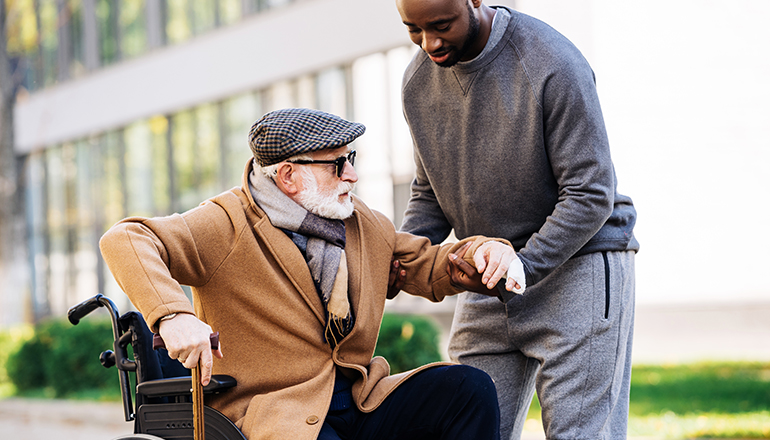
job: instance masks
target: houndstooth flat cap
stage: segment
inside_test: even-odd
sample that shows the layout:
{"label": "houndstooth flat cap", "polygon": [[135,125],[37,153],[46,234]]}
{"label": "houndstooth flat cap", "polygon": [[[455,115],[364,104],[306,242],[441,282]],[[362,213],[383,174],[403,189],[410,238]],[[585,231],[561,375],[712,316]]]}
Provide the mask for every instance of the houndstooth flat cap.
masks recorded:
{"label": "houndstooth flat cap", "polygon": [[334,115],[317,110],[301,108],[288,108],[267,113],[252,126],[249,135],[249,145],[258,164],[263,167],[278,163],[295,155],[330,148],[337,148],[348,144],[364,133],[366,127],[362,124],[351,122]]}

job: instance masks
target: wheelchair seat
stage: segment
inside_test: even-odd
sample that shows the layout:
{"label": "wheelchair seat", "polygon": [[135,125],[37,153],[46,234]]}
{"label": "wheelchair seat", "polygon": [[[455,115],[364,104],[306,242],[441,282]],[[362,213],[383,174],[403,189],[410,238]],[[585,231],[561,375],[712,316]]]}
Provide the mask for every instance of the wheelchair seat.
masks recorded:
{"label": "wheelchair seat", "polygon": [[[118,368],[125,418],[127,422],[134,421],[134,434],[120,437],[113,440],[149,439],[156,440],[193,440],[193,419],[191,373],[176,360],[171,359],[165,349],[152,350],[153,335],[139,312],[131,311],[119,316],[117,306],[109,299],[100,294],[71,308],[68,313],[70,322],[76,325],[80,319],[99,307],[110,308],[114,339],[113,350],[102,352],[100,362],[107,368],[114,366]],[[204,411],[205,432],[207,440],[247,440],[231,420],[215,409],[205,406]],[[235,379],[226,375],[214,375],[208,385],[204,387],[204,395],[221,393],[237,385]],[[129,375],[132,371],[135,375],[136,389],[131,390]],[[130,343],[133,353],[132,358],[127,351]],[[134,395],[136,404],[131,403]]]}
{"label": "wheelchair seat", "polygon": [[[136,336],[131,342],[137,364],[137,382],[136,391],[137,411],[135,417],[135,432],[145,434],[153,435],[163,439],[193,439],[193,410],[191,400],[191,373],[178,361],[170,358],[167,351],[163,348],[152,350],[152,334],[141,314],[131,310],[120,317],[121,324]],[[212,440],[231,440],[246,439],[231,421],[218,411],[206,406],[204,412],[206,438]],[[217,394],[236,385],[236,380],[230,376],[222,375],[213,375],[209,384],[203,388],[204,394]]]}

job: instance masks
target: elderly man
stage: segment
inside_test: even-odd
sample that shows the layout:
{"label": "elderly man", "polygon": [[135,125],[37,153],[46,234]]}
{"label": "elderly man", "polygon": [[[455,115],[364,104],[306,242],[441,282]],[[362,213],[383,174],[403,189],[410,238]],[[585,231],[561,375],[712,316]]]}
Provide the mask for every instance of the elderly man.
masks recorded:
{"label": "elderly man", "polygon": [[[149,326],[163,336],[170,354],[189,368],[201,361],[204,385],[212,372],[233,375],[239,383],[235,390],[212,398],[207,402],[233,420],[249,439],[498,439],[499,417],[495,386],[486,374],[472,367],[439,363],[390,377],[388,363],[381,357],[372,358],[385,303],[392,259],[398,260],[408,275],[402,290],[435,301],[462,291],[447,273],[448,259],[462,257],[478,269],[471,279],[482,293],[505,277],[515,255],[508,243],[474,236],[452,245],[432,246],[428,239],[396,231],[392,222],[351,194],[358,177],[353,167],[356,152],[348,145],[366,130],[363,125],[310,109],[284,109],[264,115],[252,128],[249,139],[254,158],[246,166],[242,186],[220,194],[188,212],[161,218],[128,218],[113,226],[101,240],[101,252],[119,284],[145,317]],[[211,329],[219,331],[227,357],[206,347]],[[179,284],[192,286],[194,305],[189,302]],[[518,285],[509,277],[508,289]]]}

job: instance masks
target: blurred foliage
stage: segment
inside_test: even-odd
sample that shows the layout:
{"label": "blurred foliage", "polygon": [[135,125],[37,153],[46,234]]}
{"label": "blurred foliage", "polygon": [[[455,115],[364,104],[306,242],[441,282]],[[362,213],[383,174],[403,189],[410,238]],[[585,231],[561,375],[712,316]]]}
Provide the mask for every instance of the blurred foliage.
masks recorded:
{"label": "blurred foliage", "polygon": [[41,389],[45,390],[44,395],[55,397],[69,397],[83,389],[104,390],[116,388],[116,371],[103,368],[99,361],[99,354],[113,345],[111,326],[109,320],[99,319],[84,320],[78,326],[73,326],[64,319],[47,321],[35,328],[34,334],[9,355],[6,363],[7,375],[15,387],[19,395],[39,394]]}
{"label": "blurred foliage", "polygon": [[[120,395],[115,369],[106,369],[98,362],[100,352],[112,348],[113,341],[111,325],[108,319],[87,319],[74,326],[64,319],[47,322],[27,331],[23,337],[6,332],[0,333],[0,352],[4,354],[0,364],[8,368],[0,368],[0,385],[4,376],[15,388],[15,395],[35,397],[118,399]],[[404,371],[432,362],[442,360],[438,350],[439,330],[431,319],[423,316],[385,314],[375,354],[384,356],[389,360],[393,373]]]}
{"label": "blurred foliage", "polygon": [[409,370],[425,364],[442,360],[438,347],[440,331],[438,327],[432,319],[426,316],[393,314],[386,313],[383,318],[378,341],[374,355],[386,357],[391,367],[391,373],[393,374]]}
{"label": "blurred foliage", "polygon": [[13,393],[14,389],[6,368],[7,362],[10,354],[19,350],[23,343],[30,339],[34,334],[33,327],[28,325],[22,325],[0,331],[0,398],[4,397]]}

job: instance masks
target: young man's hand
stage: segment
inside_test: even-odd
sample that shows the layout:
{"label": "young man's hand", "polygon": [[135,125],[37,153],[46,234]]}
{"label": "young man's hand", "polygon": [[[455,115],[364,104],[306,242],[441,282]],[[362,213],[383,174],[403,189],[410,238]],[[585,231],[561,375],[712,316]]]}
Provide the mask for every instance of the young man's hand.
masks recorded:
{"label": "young man's hand", "polygon": [[[450,276],[453,284],[459,288],[490,296],[497,297],[499,293],[496,288],[497,283],[502,279],[507,277],[508,270],[512,261],[517,258],[515,252],[511,247],[495,241],[489,241],[478,247],[473,257],[475,268],[463,259],[470,245],[468,242],[455,253],[449,255],[449,263],[447,267],[447,272]],[[510,291],[522,289],[518,282],[512,278],[507,278],[505,288]]]}
{"label": "young man's hand", "polygon": [[391,262],[388,285],[387,299],[392,299],[396,297],[403,287],[405,283],[406,277],[406,271],[402,269],[398,260],[394,259]]}

